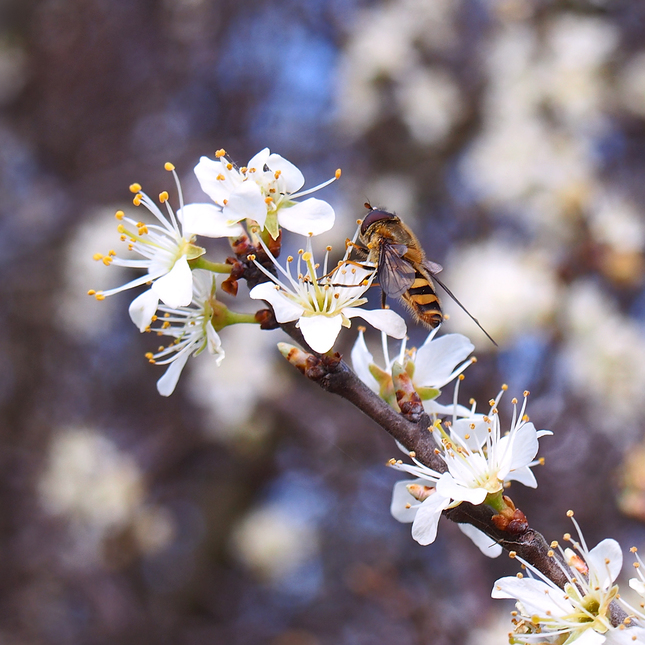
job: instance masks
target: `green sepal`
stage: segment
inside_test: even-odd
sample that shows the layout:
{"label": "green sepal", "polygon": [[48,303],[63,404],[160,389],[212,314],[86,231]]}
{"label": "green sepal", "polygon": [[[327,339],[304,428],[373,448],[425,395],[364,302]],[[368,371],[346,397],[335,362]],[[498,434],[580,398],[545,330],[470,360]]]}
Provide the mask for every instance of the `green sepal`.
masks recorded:
{"label": "green sepal", "polygon": [[273,211],[268,213],[264,226],[265,230],[269,233],[274,240],[278,238],[280,228],[277,215],[277,211]]}
{"label": "green sepal", "polygon": [[438,397],[441,392],[439,389],[426,386],[418,387],[415,388],[417,392],[422,400],[432,400]]}
{"label": "green sepal", "polygon": [[188,261],[197,259],[198,258],[206,253],[206,249],[191,243],[188,243],[186,247],[186,257]]}

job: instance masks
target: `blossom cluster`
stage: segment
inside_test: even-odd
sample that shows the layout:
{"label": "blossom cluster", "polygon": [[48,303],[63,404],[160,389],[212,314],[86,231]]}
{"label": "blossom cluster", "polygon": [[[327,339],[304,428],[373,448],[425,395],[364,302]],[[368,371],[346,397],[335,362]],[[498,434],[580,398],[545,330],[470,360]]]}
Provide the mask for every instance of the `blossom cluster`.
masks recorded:
{"label": "blossom cluster", "polygon": [[[293,163],[265,148],[250,159],[246,166],[238,167],[220,149],[213,159],[202,157],[194,170],[202,190],[212,202],[185,204],[178,176],[173,165],[167,162],[165,169],[173,174],[180,208],[173,210],[166,190],[159,195],[158,204],[135,183],[130,186],[135,206],[144,206],[154,223],[128,217],[121,209],[116,214],[121,241],[126,244],[128,253],[122,257],[113,250],[94,256],[97,261],[142,271],[141,275],[122,285],[106,291],[90,291],[98,300],[137,287],[149,286],[129,306],[130,317],[141,332],[153,331],[170,339],[168,345],[146,355],[150,362],[169,366],[157,385],[160,394],[167,396],[173,392],[187,360],[207,349],[220,365],[225,355],[219,332],[230,324],[262,322],[254,315],[231,311],[218,297],[215,274],[226,275],[232,281],[233,265],[241,260],[255,263],[266,281],[256,285],[250,294],[251,298],[268,302],[278,323],[294,322],[311,348],[320,354],[331,350],[342,327],[350,327],[352,318],[359,316],[382,331],[397,338],[405,337],[406,325],[399,315],[387,309],[371,311],[361,308],[368,300],[363,296],[372,283],[375,268],[352,263],[347,250],[343,259],[328,272],[330,247],[327,248],[322,273],[314,259],[312,238],[331,229],[335,221],[334,209],[329,203],[307,195],[323,188],[340,177],[339,169],[329,181],[304,191],[304,175]],[[292,257],[287,258],[286,269],[277,262],[282,229],[304,236],[306,249],[300,249],[295,274],[291,272]],[[218,264],[205,259],[206,249],[196,243],[199,237],[229,239],[237,257]],[[269,261],[266,266],[255,257],[262,253]],[[236,292],[236,286],[229,285],[229,292]]]}

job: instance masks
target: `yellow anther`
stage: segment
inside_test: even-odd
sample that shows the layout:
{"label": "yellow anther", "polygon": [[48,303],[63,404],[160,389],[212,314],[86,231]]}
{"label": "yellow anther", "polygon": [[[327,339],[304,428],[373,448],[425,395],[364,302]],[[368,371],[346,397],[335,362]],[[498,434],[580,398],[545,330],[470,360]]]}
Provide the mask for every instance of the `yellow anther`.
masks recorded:
{"label": "yellow anther", "polygon": [[164,169],[167,171],[171,172],[171,171],[175,170],[175,166],[171,163],[170,162],[166,162],[164,165]]}
{"label": "yellow anther", "polygon": [[133,199],[133,203],[135,206],[139,206],[141,202],[142,199],[141,194],[137,194]]}
{"label": "yellow anther", "polygon": [[504,391],[508,390],[508,385],[506,384],[502,384],[501,389],[503,391]]}
{"label": "yellow anther", "polygon": [[220,149],[216,151],[215,155],[218,159],[226,155],[226,151],[224,149]]}
{"label": "yellow anther", "polygon": [[115,251],[114,250],[110,250],[108,253],[108,255],[113,257],[117,255]]}
{"label": "yellow anther", "polygon": [[274,177],[276,180],[280,178],[281,172],[282,171],[278,170],[274,172]]}
{"label": "yellow anther", "polygon": [[112,262],[112,259],[113,258],[105,256],[102,261],[105,266],[110,266]]}
{"label": "yellow anther", "polygon": [[229,171],[233,169],[233,164],[229,162],[226,166],[227,170],[229,170]]}
{"label": "yellow anther", "polygon": [[465,375],[464,374],[460,374],[458,378],[459,378],[460,381],[463,381],[465,379]]}
{"label": "yellow anther", "polygon": [[252,261],[254,261],[256,258],[257,257],[253,254],[249,254],[247,257],[247,260]]}
{"label": "yellow anther", "polygon": [[342,173],[341,169],[339,167],[335,172],[335,178],[338,179],[339,179]]}
{"label": "yellow anther", "polygon": [[225,207],[228,203],[228,199],[224,199],[223,202],[223,203]]}
{"label": "yellow anther", "polygon": [[264,201],[265,201],[266,204],[269,204],[273,202],[273,198],[271,196],[267,196]]}
{"label": "yellow anther", "polygon": [[630,552],[635,553],[638,551],[637,547],[633,546],[630,548]]}
{"label": "yellow anther", "polygon": [[141,235],[148,234],[148,230],[147,225],[143,224],[139,226],[138,230],[138,234]]}
{"label": "yellow anther", "polygon": [[159,195],[159,201],[162,203],[166,202],[169,198],[169,195],[167,191],[162,191]]}
{"label": "yellow anther", "polygon": [[516,558],[517,554],[515,551],[510,551],[509,554],[509,558],[513,558],[512,559]]}
{"label": "yellow anther", "polygon": [[224,181],[225,180],[225,176],[221,173],[217,175],[216,179],[220,181]]}
{"label": "yellow anther", "polygon": [[568,510],[566,514],[566,516],[570,518],[574,516],[574,512],[572,510]]}
{"label": "yellow anther", "polygon": [[291,255],[287,257],[287,262],[293,262],[294,258]]}
{"label": "yellow anther", "polygon": [[558,547],[558,542],[555,540],[551,542],[550,547],[554,549]]}
{"label": "yellow anther", "polygon": [[517,398],[514,397],[511,402],[512,402],[513,405],[516,405],[518,402]]}
{"label": "yellow anther", "polygon": [[326,251],[330,252],[332,250],[332,246],[331,245],[327,245],[329,246],[326,246]]}
{"label": "yellow anther", "polygon": [[489,402],[489,404],[491,407],[495,405],[495,401],[494,399],[490,399]]}
{"label": "yellow anther", "polygon": [[123,242],[126,241],[127,237],[125,235],[121,235],[119,239]]}
{"label": "yellow anther", "polygon": [[125,215],[124,211],[120,210],[118,210],[115,214],[115,218],[118,220],[122,220],[125,216]]}
{"label": "yellow anther", "polygon": [[554,557],[555,553],[551,548],[547,553],[547,556],[551,558]]}
{"label": "yellow anther", "polygon": [[104,254],[97,253],[93,255],[93,259],[96,261],[102,260],[104,256],[102,255]]}
{"label": "yellow anther", "polygon": [[129,190],[133,193],[137,193],[141,191],[142,189],[141,185],[138,183],[134,183],[129,186]]}
{"label": "yellow anther", "polygon": [[144,354],[145,358],[150,359],[154,358],[152,352],[148,352]]}
{"label": "yellow anther", "polygon": [[105,296],[103,293],[99,292],[95,294],[95,296],[96,300],[101,301],[105,300]]}
{"label": "yellow anther", "polygon": [[528,397],[530,393],[528,390],[525,390],[523,393],[523,395],[524,397]]}
{"label": "yellow anther", "polygon": [[569,533],[565,533],[563,536],[563,539],[566,541],[571,541],[571,535]]}
{"label": "yellow anther", "polygon": [[477,362],[477,358],[475,357],[473,357],[470,359],[473,364]]}
{"label": "yellow anther", "polygon": [[93,296],[97,293],[96,292],[94,289],[90,289],[89,291],[88,289],[87,295],[92,296]]}
{"label": "yellow anther", "polygon": [[[248,168],[244,166],[240,168],[240,172],[244,174],[246,174],[248,170]],[[253,173],[255,170],[256,169],[252,169]]]}

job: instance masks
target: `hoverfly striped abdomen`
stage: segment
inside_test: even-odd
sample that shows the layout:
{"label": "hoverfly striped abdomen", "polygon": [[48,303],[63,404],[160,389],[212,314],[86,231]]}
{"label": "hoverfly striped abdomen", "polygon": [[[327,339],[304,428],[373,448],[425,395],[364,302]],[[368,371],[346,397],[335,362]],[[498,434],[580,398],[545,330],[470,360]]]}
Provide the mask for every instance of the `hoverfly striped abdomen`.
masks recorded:
{"label": "hoverfly striped abdomen", "polygon": [[443,316],[440,302],[433,285],[430,281],[424,274],[417,270],[415,273],[414,281],[411,286],[402,296],[403,300],[417,318],[430,327],[434,328],[443,322]]}

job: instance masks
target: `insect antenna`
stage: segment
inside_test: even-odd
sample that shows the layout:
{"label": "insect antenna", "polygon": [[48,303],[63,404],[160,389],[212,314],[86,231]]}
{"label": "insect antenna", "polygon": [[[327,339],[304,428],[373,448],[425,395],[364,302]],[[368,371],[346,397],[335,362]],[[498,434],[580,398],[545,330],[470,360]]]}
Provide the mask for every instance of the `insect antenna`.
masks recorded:
{"label": "insect antenna", "polygon": [[452,300],[470,317],[486,336],[497,348],[499,346],[494,339],[490,335],[482,326],[479,322],[465,307],[456,297],[446,285],[433,274],[432,276],[432,280],[437,282]]}

